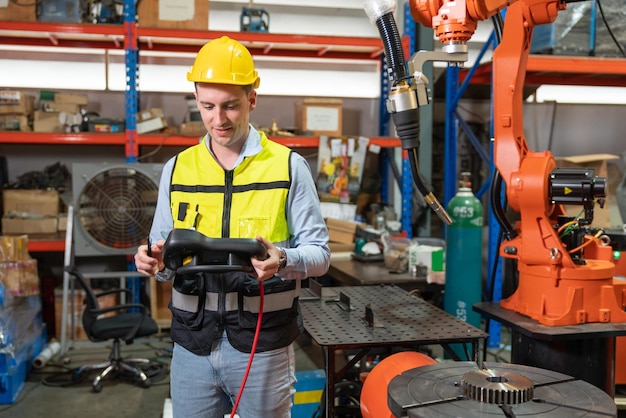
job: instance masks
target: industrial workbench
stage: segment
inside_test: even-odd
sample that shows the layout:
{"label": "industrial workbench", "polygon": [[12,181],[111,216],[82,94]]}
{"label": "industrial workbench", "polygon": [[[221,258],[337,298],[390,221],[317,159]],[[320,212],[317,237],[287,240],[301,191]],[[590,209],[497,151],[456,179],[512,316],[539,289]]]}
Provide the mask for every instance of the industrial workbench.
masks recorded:
{"label": "industrial workbench", "polygon": [[[321,298],[317,300],[307,300],[300,303],[305,331],[324,349],[326,378],[326,387],[325,406],[328,418],[334,417],[335,384],[358,362],[373,348],[390,347],[400,347],[415,348],[428,345],[440,345],[445,348],[452,343],[472,344],[473,361],[478,361],[478,350],[479,342],[487,337],[486,333],[458,319],[420,298],[412,295],[395,285],[372,285],[325,288]],[[344,349],[357,349],[360,351],[340,370],[336,370],[335,353]],[[366,307],[371,308],[371,316],[366,317]]]}
{"label": "industrial workbench", "polygon": [[392,284],[408,291],[418,291],[423,298],[437,306],[441,305],[443,289],[443,285],[435,283],[429,283],[425,278],[412,276],[408,271],[400,273],[392,273],[385,265],[383,261],[373,262],[363,262],[355,260],[349,256],[331,257],[331,261],[328,275],[342,286],[362,286]]}

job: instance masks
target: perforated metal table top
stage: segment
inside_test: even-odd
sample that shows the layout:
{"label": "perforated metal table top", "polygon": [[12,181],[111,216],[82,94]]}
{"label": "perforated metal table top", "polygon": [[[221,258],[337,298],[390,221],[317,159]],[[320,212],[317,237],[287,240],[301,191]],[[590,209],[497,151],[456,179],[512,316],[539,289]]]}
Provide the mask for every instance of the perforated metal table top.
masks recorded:
{"label": "perforated metal table top", "polygon": [[[305,329],[319,345],[348,348],[353,347],[407,344],[434,344],[475,341],[486,338],[488,334],[480,330],[394,285],[362,286],[329,288],[335,293],[329,297],[324,295],[320,300],[300,302]],[[350,310],[342,308],[337,300],[340,291],[350,298]],[[370,306],[374,314],[374,326],[369,326],[364,318],[366,305]]]}

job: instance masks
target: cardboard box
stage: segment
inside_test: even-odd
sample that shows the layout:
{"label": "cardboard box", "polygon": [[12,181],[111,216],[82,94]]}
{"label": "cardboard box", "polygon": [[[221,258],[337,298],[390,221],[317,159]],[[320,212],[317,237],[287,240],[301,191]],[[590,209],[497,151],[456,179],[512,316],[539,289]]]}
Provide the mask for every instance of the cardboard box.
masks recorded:
{"label": "cardboard box", "polygon": [[82,94],[64,93],[54,93],[54,103],[66,104],[87,105],[88,103],[88,99],[87,95]]}
{"label": "cardboard box", "polygon": [[341,99],[323,98],[308,98],[300,102],[296,102],[296,128],[302,133],[310,133],[315,136],[323,135],[334,136],[342,136],[342,123],[343,111],[342,106],[343,102]]}
{"label": "cardboard box", "polygon": [[152,119],[144,120],[140,122],[137,122],[136,130],[138,134],[142,134],[146,133],[159,131],[167,127],[167,120],[163,117],[159,117]]}
{"label": "cardboard box", "polygon": [[33,123],[33,132],[64,132],[64,126],[61,120],[61,112],[51,112],[38,110],[34,112]]}
{"label": "cardboard box", "polygon": [[445,251],[443,247],[426,245],[413,245],[409,247],[409,266],[425,266],[429,271],[444,271],[444,267]]}
{"label": "cardboard box", "polygon": [[209,0],[142,0],[137,7],[137,22],[139,27],[148,28],[183,29],[192,30],[208,30],[209,12]]}
{"label": "cardboard box", "polygon": [[157,118],[165,117],[163,110],[160,108],[150,108],[141,111],[137,113],[137,121],[140,122]]}
{"label": "cardboard box", "polygon": [[17,115],[9,114],[7,115],[0,115],[0,130],[7,131],[13,131],[30,132],[31,130],[28,121],[28,117],[24,115]]}
{"label": "cardboard box", "polygon": [[37,260],[33,259],[27,259],[29,260],[4,262],[0,262],[0,281],[3,285],[10,295],[21,297],[30,296],[39,294],[39,280],[37,264]]}
{"label": "cardboard box", "polygon": [[26,94],[24,92],[17,90],[0,90],[0,114],[11,114],[28,115],[32,113],[34,109],[34,97]]}
{"label": "cardboard box", "polygon": [[40,110],[48,112],[57,112],[76,113],[80,112],[81,105],[74,103],[59,103],[54,101],[40,100]]}
{"label": "cardboard box", "polygon": [[15,189],[6,189],[2,191],[3,201],[3,215],[13,212],[21,212],[49,216],[58,216],[60,200],[58,190],[37,190]]}
{"label": "cardboard box", "polygon": [[14,218],[2,217],[2,233],[8,235],[31,234],[51,234],[57,232],[58,224],[57,217],[53,217],[36,218]]}
{"label": "cardboard box", "polygon": [[9,0],[4,2],[4,6],[0,6],[0,21],[36,22],[37,18],[37,2],[20,2],[20,4],[15,4],[15,2]]}
{"label": "cardboard box", "polygon": [[3,196],[3,217],[1,222],[3,234],[9,235],[32,234],[49,234],[57,232],[58,224],[57,216],[60,204],[59,193],[57,190],[33,190],[5,189],[2,194]]}
{"label": "cardboard box", "polygon": [[57,226],[57,230],[60,232],[65,232],[67,229],[67,213],[63,213],[65,214],[59,214],[57,218],[58,220]]}
{"label": "cardboard box", "polygon": [[329,233],[329,242],[335,242],[345,244],[354,244],[355,236],[357,228],[359,224],[355,222],[347,221],[331,218],[325,218]]}
{"label": "cardboard box", "polygon": [[137,125],[136,129],[138,134],[141,134],[159,131],[167,127],[167,121],[164,114],[163,110],[160,108],[149,108],[141,111],[137,113]]}
{"label": "cardboard box", "polygon": [[[610,209],[611,201],[615,201],[615,196],[611,196],[614,192],[609,188],[608,173],[608,161],[617,160],[621,157],[611,154],[588,154],[582,155],[563,157],[556,157],[557,167],[586,167],[595,169],[595,176],[607,178],[607,195],[603,209],[597,203],[594,207],[594,218],[591,226],[598,227],[612,227]],[[582,209],[582,206],[576,205],[566,205],[564,207],[568,216],[577,216]]]}
{"label": "cardboard box", "polygon": [[0,262],[17,261],[22,261],[31,259],[28,250],[28,235],[22,235],[18,236],[0,235]]}

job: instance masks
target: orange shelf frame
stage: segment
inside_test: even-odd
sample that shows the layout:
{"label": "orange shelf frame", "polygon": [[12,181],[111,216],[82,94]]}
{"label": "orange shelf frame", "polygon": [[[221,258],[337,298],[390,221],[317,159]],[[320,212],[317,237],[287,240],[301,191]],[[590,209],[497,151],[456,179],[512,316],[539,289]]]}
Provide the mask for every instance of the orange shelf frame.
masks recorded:
{"label": "orange shelf frame", "polygon": [[[125,146],[127,137],[122,133],[50,133],[28,132],[0,132],[0,144],[32,144],[55,145],[116,145]],[[198,143],[198,138],[178,135],[158,134],[138,135],[138,146],[190,146]],[[317,148],[319,144],[319,137],[270,137],[274,141],[280,143],[291,148]],[[396,138],[383,137],[370,138],[370,143],[384,148],[401,146],[400,140]]]}
{"label": "orange shelf frame", "polygon": [[[244,32],[183,30],[179,29],[144,28],[137,26],[136,31],[139,50],[145,50],[196,53],[200,46],[208,41],[225,35],[238,40],[247,46],[253,55],[361,60],[380,60],[384,50],[382,42],[379,38],[338,36],[298,35]],[[114,49],[124,49],[124,25],[33,22],[0,22],[0,44],[7,44],[27,46],[68,47]]]}
{"label": "orange shelf frame", "polygon": [[60,239],[38,240],[40,239],[29,240],[28,245],[28,250],[30,253],[39,252],[61,252],[65,251],[65,240]]}
{"label": "orange shelf frame", "polygon": [[[136,33],[139,50],[194,52],[208,40],[226,35],[237,39],[248,47],[253,55],[380,61],[384,50],[380,38],[301,35],[212,31],[201,31],[143,28],[136,26]],[[125,25],[34,22],[0,22],[0,44],[23,46],[67,47],[111,49],[124,50]],[[47,133],[25,132],[0,132],[0,144],[83,145],[107,145],[126,146],[128,142],[127,132],[113,134],[91,133]],[[190,146],[198,143],[198,138],[163,134],[137,135],[138,146]],[[55,252],[64,251],[66,242],[58,237],[36,237],[28,243],[29,252]],[[292,148],[318,148],[320,137],[272,137],[271,139]],[[381,147],[400,147],[400,141],[395,138],[370,138],[370,142]]]}
{"label": "orange shelf frame", "polygon": [[[566,85],[595,86],[626,87],[626,59],[609,57],[570,56],[548,55],[535,55],[529,55],[525,81],[525,85]],[[480,66],[476,71],[471,80],[471,84],[492,84],[492,66],[490,62]],[[463,71],[461,75],[462,79],[467,75],[467,71]]]}

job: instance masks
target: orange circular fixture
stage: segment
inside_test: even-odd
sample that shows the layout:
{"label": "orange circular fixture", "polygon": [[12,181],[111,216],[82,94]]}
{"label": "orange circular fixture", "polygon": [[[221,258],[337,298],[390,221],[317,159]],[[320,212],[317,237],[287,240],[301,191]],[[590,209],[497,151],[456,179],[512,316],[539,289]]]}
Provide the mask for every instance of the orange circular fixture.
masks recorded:
{"label": "orange circular fixture", "polygon": [[363,418],[395,418],[388,407],[387,392],[387,388],[392,379],[404,372],[411,369],[426,365],[437,364],[436,360],[424,354],[416,352],[402,352],[390,356],[384,359],[372,369],[366,378],[361,392],[360,401],[360,407]]}

